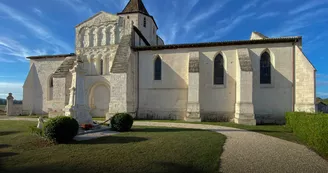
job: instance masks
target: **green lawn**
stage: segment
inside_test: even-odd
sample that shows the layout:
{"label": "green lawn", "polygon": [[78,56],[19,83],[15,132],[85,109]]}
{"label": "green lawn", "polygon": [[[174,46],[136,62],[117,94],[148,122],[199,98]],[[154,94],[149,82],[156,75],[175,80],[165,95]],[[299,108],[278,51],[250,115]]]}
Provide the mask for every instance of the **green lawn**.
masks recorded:
{"label": "green lawn", "polygon": [[6,105],[0,105],[0,110],[5,110]]}
{"label": "green lawn", "polygon": [[32,125],[36,125],[36,122],[14,121],[0,121],[0,157],[1,161],[0,172],[25,172],[52,172],[56,173],[61,172],[127,172],[189,172],[218,172],[219,168],[220,156],[222,152],[222,147],[226,138],[222,135],[217,133],[207,131],[188,129],[168,128],[146,127],[133,127],[133,132],[122,133],[118,135],[82,142],[73,142],[69,144],[54,145],[28,132],[28,126]]}

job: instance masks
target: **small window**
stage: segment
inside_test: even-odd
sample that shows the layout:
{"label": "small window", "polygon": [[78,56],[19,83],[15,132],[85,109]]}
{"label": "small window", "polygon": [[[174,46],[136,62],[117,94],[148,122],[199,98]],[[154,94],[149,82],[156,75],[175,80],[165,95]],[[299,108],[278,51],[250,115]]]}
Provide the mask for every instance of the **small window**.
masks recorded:
{"label": "small window", "polygon": [[224,60],[222,55],[220,54],[219,54],[215,57],[214,62],[214,85],[223,85],[224,83]]}
{"label": "small window", "polygon": [[146,18],[145,16],[144,18],[144,23],[143,24],[146,29],[146,27],[147,23]]}
{"label": "small window", "polygon": [[161,80],[162,78],[161,74],[162,72],[162,61],[160,57],[158,55],[156,59],[155,58],[154,69],[154,80]]}
{"label": "small window", "polygon": [[49,86],[51,88],[53,88],[53,77],[51,75]]}
{"label": "small window", "polygon": [[103,59],[101,59],[100,62],[100,75],[103,75]]}
{"label": "small window", "polygon": [[271,67],[270,54],[268,52],[264,52],[261,56],[260,63],[260,84],[271,84]]}
{"label": "small window", "polygon": [[129,15],[128,17],[127,15],[127,19],[130,19]]}

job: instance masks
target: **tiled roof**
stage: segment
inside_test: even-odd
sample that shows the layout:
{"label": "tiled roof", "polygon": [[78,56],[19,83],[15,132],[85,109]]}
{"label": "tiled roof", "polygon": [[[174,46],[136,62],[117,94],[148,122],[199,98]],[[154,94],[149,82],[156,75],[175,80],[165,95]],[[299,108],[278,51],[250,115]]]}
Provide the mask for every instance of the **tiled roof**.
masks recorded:
{"label": "tiled roof", "polygon": [[149,14],[142,1],[143,0],[130,0],[124,9],[120,14],[129,13],[134,13],[139,12],[137,13],[142,13],[149,16]]}
{"label": "tiled roof", "polygon": [[258,44],[277,43],[297,42],[299,41],[303,38],[299,36],[296,37],[276,38],[272,38],[257,40],[242,40],[230,41],[214,42],[200,43],[180,44],[163,45],[155,46],[142,46],[134,47],[133,49],[138,51],[155,50],[171,49],[184,48],[188,48],[207,47],[221,46],[238,45]]}
{"label": "tiled roof", "polygon": [[26,57],[29,59],[35,59],[50,58],[59,58],[66,57],[75,56],[75,53],[71,53],[69,54],[62,54],[52,55],[48,55],[34,56]]}

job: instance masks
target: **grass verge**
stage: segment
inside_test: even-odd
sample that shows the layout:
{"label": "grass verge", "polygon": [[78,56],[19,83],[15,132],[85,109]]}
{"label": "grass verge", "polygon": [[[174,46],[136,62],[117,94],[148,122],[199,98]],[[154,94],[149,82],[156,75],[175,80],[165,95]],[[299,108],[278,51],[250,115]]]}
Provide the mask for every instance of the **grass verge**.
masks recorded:
{"label": "grass verge", "polygon": [[13,172],[17,173],[36,172],[95,172],[162,172],[196,172],[219,172],[220,156],[223,150],[223,146],[226,138],[223,135],[213,132],[191,129],[168,128],[148,127],[133,127],[133,131],[116,135],[83,142],[74,142],[67,144],[54,145],[43,139],[35,135],[29,133],[29,126],[36,125],[36,122],[16,121],[0,121],[0,157],[1,165],[0,172]]}

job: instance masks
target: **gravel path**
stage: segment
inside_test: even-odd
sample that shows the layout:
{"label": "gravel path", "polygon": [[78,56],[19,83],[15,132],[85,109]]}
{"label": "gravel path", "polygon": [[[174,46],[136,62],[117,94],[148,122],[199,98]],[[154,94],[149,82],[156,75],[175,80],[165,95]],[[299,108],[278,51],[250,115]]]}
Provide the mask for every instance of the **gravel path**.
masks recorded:
{"label": "gravel path", "polygon": [[190,128],[211,130],[224,135],[227,136],[227,140],[224,146],[224,151],[221,157],[221,166],[220,171],[225,173],[234,172],[239,172],[243,173],[247,172],[256,173],[288,173],[313,173],[328,173],[328,162],[306,147],[302,145],[257,133],[234,128],[210,125],[176,123],[140,122],[136,121],[133,125],[144,126],[163,126],[167,127]]}
{"label": "gravel path", "polygon": [[[220,172],[228,173],[232,172],[237,173],[239,172],[244,173],[248,172],[255,173],[269,173],[273,172],[286,173],[295,173],[293,172],[302,173],[328,173],[328,162],[306,147],[305,146],[294,143],[258,133],[248,131],[234,128],[220,126],[196,124],[174,123],[148,122],[146,121],[136,121],[133,125],[144,126],[155,126],[185,128],[203,129],[218,132],[228,137],[224,146],[224,151],[221,157],[221,165]],[[37,118],[5,118],[1,117],[0,120],[20,120],[37,121]]]}

